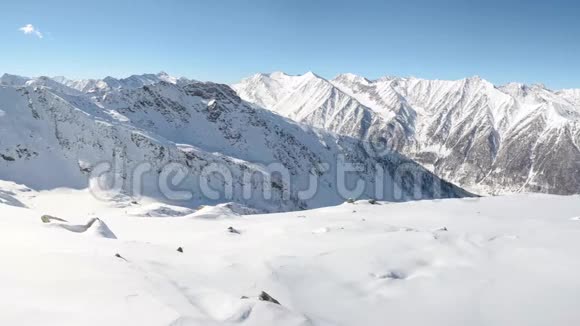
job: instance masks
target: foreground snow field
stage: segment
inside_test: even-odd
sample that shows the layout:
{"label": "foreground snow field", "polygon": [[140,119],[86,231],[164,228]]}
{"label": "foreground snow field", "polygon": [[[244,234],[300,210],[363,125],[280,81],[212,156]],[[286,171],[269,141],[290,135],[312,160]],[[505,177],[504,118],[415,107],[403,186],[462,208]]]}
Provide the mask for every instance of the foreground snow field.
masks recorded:
{"label": "foreground snow field", "polygon": [[[365,201],[308,211],[263,215],[242,216],[229,212],[228,207],[204,208],[202,213],[176,217],[191,212],[148,202],[135,204],[122,199],[113,203],[98,202],[82,191],[63,190],[39,193],[11,184],[0,187],[0,248],[2,263],[0,271],[0,325],[372,325],[574,325],[580,323],[580,311],[577,307],[580,290],[580,196],[523,195],[480,199],[429,201],[372,205]],[[40,216],[50,214],[70,221],[42,223]],[[282,304],[257,300],[263,290]],[[146,206],[153,212],[175,212],[162,218],[149,217]],[[88,228],[81,228],[94,217],[100,218]],[[118,238],[112,239],[103,227]],[[70,228],[54,227],[64,223]]]}

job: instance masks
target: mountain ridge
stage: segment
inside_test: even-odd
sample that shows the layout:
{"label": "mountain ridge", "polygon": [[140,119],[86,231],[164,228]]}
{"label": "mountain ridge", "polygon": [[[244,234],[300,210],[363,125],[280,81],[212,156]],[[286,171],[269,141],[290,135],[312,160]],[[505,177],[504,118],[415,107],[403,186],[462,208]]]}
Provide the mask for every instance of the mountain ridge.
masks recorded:
{"label": "mountain ridge", "polygon": [[[574,177],[580,169],[580,153],[577,148],[580,143],[580,89],[553,91],[540,84],[529,85],[514,83],[496,86],[477,75],[454,81],[442,80],[429,80],[412,77],[383,77],[374,80],[348,73],[329,80],[318,78],[320,85],[306,89],[289,88],[293,81],[276,79],[277,74],[251,76],[232,86],[242,98],[304,123],[361,139],[382,142],[384,147],[403,154],[423,164],[439,176],[475,192],[498,194],[526,191],[571,194],[580,192],[580,179]],[[326,89],[334,89],[341,92],[341,101],[335,101]],[[284,95],[282,100],[278,99],[278,94]],[[557,149],[556,155],[549,153]],[[358,111],[365,114],[351,114]]]}
{"label": "mountain ridge", "polygon": [[[97,89],[84,87],[74,88],[66,85],[68,79],[40,77],[28,79],[8,78],[10,85],[0,85],[0,107],[4,112],[0,119],[0,155],[0,178],[24,184],[34,189],[49,189],[59,187],[86,188],[95,183],[114,184],[118,177],[121,182],[120,194],[131,197],[135,182],[141,185],[142,195],[157,197],[164,195],[160,178],[186,173],[183,182],[173,188],[191,190],[184,206],[196,207],[201,204],[215,204],[232,201],[265,211],[284,211],[326,206],[340,203],[347,199],[340,192],[336,176],[345,160],[363,169],[344,176],[346,184],[356,184],[358,179],[364,183],[363,191],[353,197],[375,198],[377,184],[382,184],[388,189],[377,197],[389,200],[406,200],[426,198],[471,196],[467,192],[437,178],[419,165],[397,153],[381,156],[368,152],[361,141],[347,136],[340,136],[301,124],[244,101],[228,85],[147,74],[115,81],[108,80],[105,87]],[[120,163],[123,169],[95,178],[92,174],[103,162]],[[313,175],[319,183],[318,190],[307,198],[300,197],[300,191],[308,188]],[[421,180],[413,180],[404,175],[396,179],[400,166],[420,175]],[[272,163],[283,169],[282,175],[271,175],[270,183],[266,182]],[[149,171],[140,180],[131,173],[142,167],[148,163]],[[217,198],[208,198],[202,188],[205,184],[218,192]],[[377,182],[376,175],[385,172],[386,178]],[[244,185],[250,185],[251,193],[246,197]],[[224,168],[216,173],[211,167]],[[25,82],[15,87],[15,81]],[[263,198],[267,191],[270,198]]]}

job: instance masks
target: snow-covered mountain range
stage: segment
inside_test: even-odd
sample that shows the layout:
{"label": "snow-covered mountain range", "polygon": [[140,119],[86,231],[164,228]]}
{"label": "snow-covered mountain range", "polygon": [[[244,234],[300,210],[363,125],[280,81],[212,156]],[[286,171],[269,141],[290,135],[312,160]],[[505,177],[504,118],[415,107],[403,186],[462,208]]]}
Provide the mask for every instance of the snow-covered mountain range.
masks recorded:
{"label": "snow-covered mountain range", "polygon": [[[95,184],[108,184],[121,179],[120,195],[130,197],[139,194],[165,199],[167,191],[192,191],[166,201],[179,201],[182,207],[233,201],[266,211],[283,211],[325,206],[345,201],[338,176],[345,163],[356,164],[358,171],[346,174],[344,182],[350,190],[359,181],[363,181],[363,189],[353,197],[364,198],[377,197],[384,200],[464,196],[466,192],[438,178],[418,164],[396,153],[385,156],[369,152],[360,140],[347,136],[340,136],[294,122],[268,110],[257,108],[243,100],[227,85],[176,78],[161,73],[135,76],[123,79],[108,77],[101,80],[69,80],[63,77],[43,77],[33,78],[5,75],[0,78],[0,179],[16,182],[38,190],[68,187],[83,189]],[[106,163],[115,168],[111,173],[94,175]],[[314,178],[318,184],[315,192],[304,195],[300,191],[309,188]],[[203,185],[218,192],[208,197]],[[272,164],[285,172],[271,174]],[[146,170],[142,176],[134,174],[142,167]],[[169,184],[160,184],[160,179],[169,180]],[[382,192],[375,191],[380,183]],[[245,192],[249,184],[252,191]]]}
{"label": "snow-covered mountain range", "polygon": [[342,74],[331,80],[327,80],[310,72],[299,76],[291,76],[281,72],[269,74],[256,74],[232,86],[241,98],[300,122],[341,134],[365,140],[375,145],[378,152],[393,151],[399,152],[419,162],[439,176],[477,193],[499,194],[524,191],[570,194],[580,193],[580,89],[553,91],[541,85],[528,85],[513,83],[502,86],[496,86],[478,76],[454,81],[388,77],[372,80],[352,74]]}

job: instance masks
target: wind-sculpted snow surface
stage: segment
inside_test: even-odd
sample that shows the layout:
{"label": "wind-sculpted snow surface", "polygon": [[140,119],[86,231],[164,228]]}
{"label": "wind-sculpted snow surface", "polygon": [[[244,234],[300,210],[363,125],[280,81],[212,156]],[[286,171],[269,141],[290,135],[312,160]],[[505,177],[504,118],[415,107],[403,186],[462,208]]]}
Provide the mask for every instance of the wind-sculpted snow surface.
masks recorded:
{"label": "wind-sculpted snow surface", "polygon": [[498,194],[525,191],[571,194],[580,192],[580,126],[580,90],[552,91],[539,84],[530,86],[514,83],[498,87],[478,77],[451,81],[388,77],[372,80],[351,74],[340,75],[332,80],[326,80],[311,73],[300,76],[290,76],[283,73],[257,74],[233,86],[242,98],[301,122],[371,142],[381,151],[398,151],[423,164],[437,175],[475,192]]}
{"label": "wind-sculpted snow surface", "polygon": [[[4,113],[0,118],[0,179],[14,181],[39,190],[66,187],[95,189],[94,194],[110,200],[118,196],[153,196],[181,206],[196,207],[201,204],[236,202],[266,211],[285,211],[337,204],[349,197],[400,200],[466,196],[470,194],[436,177],[415,163],[397,154],[376,155],[357,139],[332,134],[296,123],[264,109],[256,108],[246,103],[227,85],[191,81],[161,74],[136,76],[121,80],[107,78],[98,81],[72,82],[65,79],[3,77],[4,86],[0,85],[0,108]],[[98,88],[84,87],[89,83],[103,86]]]}
{"label": "wind-sculpted snow surface", "polygon": [[[86,191],[58,190],[38,193],[26,192],[14,187],[4,188],[0,182],[0,187],[31,209],[0,204],[0,251],[2,255],[0,274],[0,325],[111,325],[192,325],[301,326],[354,325],[377,326],[391,325],[422,326],[506,325],[515,326],[579,325],[580,311],[576,306],[580,285],[580,224],[579,196],[525,195],[470,199],[457,199],[396,203],[357,201],[353,203],[307,211],[245,216],[233,214],[224,205],[217,209],[205,208],[200,216],[161,218],[127,216],[126,209],[140,204],[118,207],[112,202],[95,201]],[[38,218],[43,214],[57,216],[82,230],[91,216],[99,216],[118,237],[113,239],[87,235],[97,222],[84,233],[49,227]]]}
{"label": "wind-sculpted snow surface", "polygon": [[98,218],[91,218],[87,223],[80,225],[73,225],[66,223],[54,223],[50,222],[49,227],[60,228],[71,232],[87,234],[91,236],[101,237],[102,238],[117,239],[116,235],[115,235],[103,221]]}

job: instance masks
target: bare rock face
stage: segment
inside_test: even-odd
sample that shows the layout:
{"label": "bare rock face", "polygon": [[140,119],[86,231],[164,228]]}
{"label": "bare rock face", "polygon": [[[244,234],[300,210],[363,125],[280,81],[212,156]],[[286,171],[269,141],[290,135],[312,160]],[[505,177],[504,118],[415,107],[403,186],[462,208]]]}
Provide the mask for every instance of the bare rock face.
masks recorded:
{"label": "bare rock face", "polygon": [[551,91],[540,84],[530,86],[514,83],[498,87],[478,77],[473,77],[455,81],[429,80],[410,78],[386,77],[373,81],[351,74],[343,74],[330,81],[314,75],[290,76],[281,73],[254,75],[233,86],[242,98],[301,122],[373,143],[381,143],[380,147],[401,153],[424,165],[438,176],[475,192],[497,194],[525,191],[565,194],[580,193],[580,90]]}

